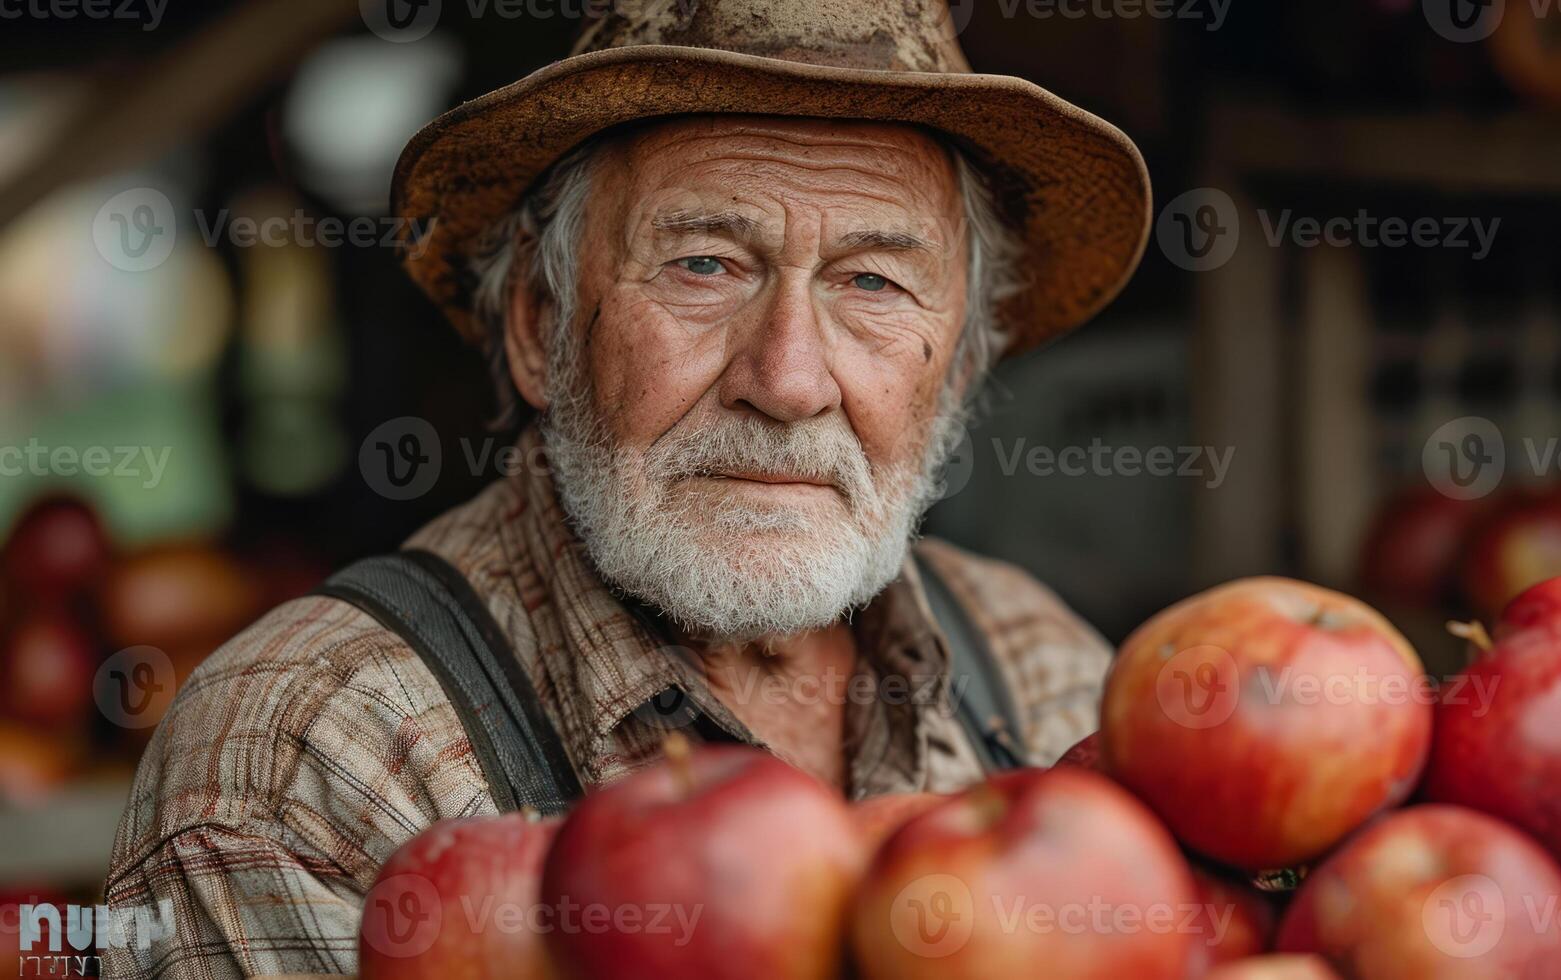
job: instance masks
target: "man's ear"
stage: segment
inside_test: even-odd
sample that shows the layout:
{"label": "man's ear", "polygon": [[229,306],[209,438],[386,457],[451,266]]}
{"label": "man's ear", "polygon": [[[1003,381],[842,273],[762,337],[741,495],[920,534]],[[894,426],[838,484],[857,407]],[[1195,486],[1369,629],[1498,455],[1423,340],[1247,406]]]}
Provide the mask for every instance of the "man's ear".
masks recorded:
{"label": "man's ear", "polygon": [[526,284],[517,280],[511,290],[504,340],[510,374],[521,397],[536,410],[541,411],[547,408],[547,360],[543,338],[552,327],[552,304],[540,301]]}

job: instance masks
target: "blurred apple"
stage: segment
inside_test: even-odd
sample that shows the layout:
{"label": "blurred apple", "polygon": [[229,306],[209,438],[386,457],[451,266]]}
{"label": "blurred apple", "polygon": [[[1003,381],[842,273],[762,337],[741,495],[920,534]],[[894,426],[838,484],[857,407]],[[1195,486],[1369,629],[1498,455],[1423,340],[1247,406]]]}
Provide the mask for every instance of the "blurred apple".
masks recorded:
{"label": "blurred apple", "polygon": [[13,525],[5,541],[3,556],[4,580],[33,600],[58,601],[93,587],[108,565],[111,550],[107,537],[94,511],[85,503],[73,497],[59,495],[42,498],[26,509]]}
{"label": "blurred apple", "polygon": [[1206,975],[1206,980],[1339,980],[1338,975],[1328,965],[1326,961],[1317,956],[1294,954],[1274,954],[1237,961],[1223,965]]}
{"label": "blurred apple", "polygon": [[947,795],[928,793],[884,794],[883,795],[852,803],[851,815],[869,853],[873,852],[890,836],[912,818],[926,812],[951,798]]}
{"label": "blurred apple", "polygon": [[358,976],[363,980],[549,980],[543,933],[555,924],[538,905],[543,862],[559,826],[557,820],[534,820],[521,813],[501,816],[442,821],[410,840],[389,858],[366,897],[360,931]]}
{"label": "blurred apple", "polygon": [[1192,597],[1153,617],[1126,640],[1110,670],[1103,699],[1101,743],[1107,772],[1151,806],[1186,846],[1223,864],[1253,872],[1290,867],[1319,857],[1374,814],[1402,803],[1417,784],[1430,743],[1432,694],[1414,650],[1385,618],[1354,598],[1300,582],[1273,577],[1234,582]]}
{"label": "blurred apple", "polygon": [[74,763],[73,754],[57,739],[48,739],[14,724],[0,723],[0,801],[15,804],[35,804],[46,799],[71,776]]}
{"label": "blurred apple", "polygon": [[981,980],[1042,975],[1070,980],[1115,980],[1119,978],[1181,980],[1188,965],[1193,938],[1182,925],[1196,897],[1191,874],[1174,841],[1147,808],[1110,780],[1075,766],[1007,772],[908,822],[881,847],[855,900],[850,934],[856,964],[863,980]]}
{"label": "blurred apple", "polygon": [[1537,843],[1501,821],[1462,807],[1428,804],[1390,814],[1363,830],[1308,877],[1284,916],[1276,945],[1280,951],[1321,955],[1346,976],[1360,980],[1484,979],[1547,980],[1561,976],[1561,934],[1556,918],[1561,897],[1561,870]]}
{"label": "blurred apple", "polygon": [[1068,750],[1058,761],[1056,765],[1070,765],[1100,772],[1104,768],[1101,759],[1099,731],[1087,736]]}
{"label": "blurred apple", "polygon": [[167,544],[124,557],[111,569],[101,597],[105,627],[112,642],[120,648],[146,644],[169,652],[201,647],[208,653],[245,626],[261,612],[262,586],[239,563],[220,549],[199,543]]}
{"label": "blurred apple", "polygon": [[1446,608],[1457,593],[1459,564],[1471,530],[1485,508],[1485,502],[1453,499],[1427,486],[1415,488],[1390,496],[1382,505],[1368,533],[1363,551],[1360,575],[1362,593],[1383,604],[1435,609]]}
{"label": "blurred apple", "polygon": [[1196,978],[1215,966],[1259,955],[1271,949],[1277,921],[1274,907],[1265,896],[1246,884],[1229,879],[1204,868],[1193,866],[1198,908],[1193,923],[1192,965],[1188,975]]}
{"label": "blurred apple", "polygon": [[1523,494],[1508,499],[1496,513],[1476,529],[1471,538],[1463,570],[1464,591],[1476,611],[1487,618],[1494,618],[1520,592],[1546,579],[1561,576],[1561,496]]}
{"label": "blurred apple", "polygon": [[1509,605],[1496,625],[1494,646],[1478,635],[1475,663],[1443,685],[1436,711],[1432,751],[1423,791],[1426,800],[1464,805],[1505,819],[1529,833],[1561,860],[1561,578],[1554,578],[1529,588]]}
{"label": "blurred apple", "polygon": [[4,716],[45,729],[84,729],[90,722],[93,709],[93,679],[99,660],[99,650],[91,637],[65,614],[58,610],[33,613],[10,628],[0,640],[0,708]]}
{"label": "blurred apple", "polygon": [[841,974],[846,905],[865,865],[865,852],[847,806],[837,793],[768,753],[743,746],[706,746],[688,754],[672,740],[668,759],[587,794],[566,818],[545,864],[542,893],[544,907],[561,908],[568,902],[581,911],[582,925],[548,932],[548,950],[556,971],[569,978],[633,977],[639,980],[699,977],[714,980],[827,980]]}

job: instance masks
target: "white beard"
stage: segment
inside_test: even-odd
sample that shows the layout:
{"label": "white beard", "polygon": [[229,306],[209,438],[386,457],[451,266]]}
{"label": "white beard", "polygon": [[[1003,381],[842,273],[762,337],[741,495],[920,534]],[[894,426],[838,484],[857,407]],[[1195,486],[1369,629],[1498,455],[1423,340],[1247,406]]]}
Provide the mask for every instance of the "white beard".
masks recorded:
{"label": "white beard", "polygon": [[[643,453],[616,449],[606,437],[581,377],[566,377],[556,387],[571,394],[552,403],[541,428],[559,496],[597,570],[609,584],[656,607],[682,629],[711,640],[739,643],[826,627],[873,598],[898,576],[922,514],[938,497],[937,474],[958,442],[958,414],[946,410],[935,419],[922,449],[876,479],[857,438],[839,413],[791,425],[724,413],[697,424],[692,413]],[[769,505],[691,477],[720,472],[760,471],[803,475],[833,484],[842,499],[808,506]]]}

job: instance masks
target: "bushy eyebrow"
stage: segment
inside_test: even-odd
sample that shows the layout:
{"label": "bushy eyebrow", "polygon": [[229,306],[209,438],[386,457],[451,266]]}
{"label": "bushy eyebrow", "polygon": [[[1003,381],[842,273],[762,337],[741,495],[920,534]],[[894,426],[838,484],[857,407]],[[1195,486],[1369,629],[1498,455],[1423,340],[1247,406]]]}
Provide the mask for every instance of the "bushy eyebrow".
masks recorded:
{"label": "bushy eyebrow", "polygon": [[[712,212],[678,210],[655,215],[651,223],[655,230],[683,233],[704,233],[725,235],[740,240],[751,240],[758,236],[760,229],[758,222],[749,216],[734,211]],[[837,240],[837,247],[844,250],[929,251],[936,247],[933,242],[908,232],[875,230],[861,230],[848,233]]]}
{"label": "bushy eyebrow", "polygon": [[919,251],[932,251],[935,247],[932,242],[910,233],[865,230],[848,233],[839,240],[839,247],[848,250]]}
{"label": "bushy eyebrow", "polygon": [[757,236],[759,229],[758,223],[753,219],[737,212],[702,212],[679,210],[656,215],[652,220],[652,227],[657,230],[684,233],[705,233],[725,235],[740,240],[749,240]]}

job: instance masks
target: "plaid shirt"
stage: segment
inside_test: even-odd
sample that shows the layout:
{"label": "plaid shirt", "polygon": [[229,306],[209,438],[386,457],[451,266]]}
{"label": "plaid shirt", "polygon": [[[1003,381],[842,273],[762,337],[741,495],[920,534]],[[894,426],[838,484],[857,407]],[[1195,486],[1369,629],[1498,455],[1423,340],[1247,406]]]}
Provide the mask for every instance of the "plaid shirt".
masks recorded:
{"label": "plaid shirt", "polygon": [[[143,759],[117,835],[106,890],[111,908],[146,906],[171,898],[175,912],[173,932],[150,947],[104,950],[104,976],[213,978],[260,974],[354,972],[361,899],[390,853],[436,820],[495,813],[493,798],[454,710],[436,680],[410,648],[364,613],[336,599],[308,596],[275,609],[208,658],[181,689]],[[544,469],[506,478],[414,535],[406,544],[439,553],[468,576],[513,645],[585,786],[611,780],[655,759],[666,724],[653,699],[676,686],[727,736],[763,745],[705,687],[688,663],[601,583],[569,529]],[[845,727],[850,796],[962,788],[982,773],[950,707],[947,655],[910,562],[902,575],[854,619],[860,674],[880,696],[847,699]],[[1097,698],[1111,652],[1099,636],[1024,572],[928,539],[917,550],[947,582],[989,642],[1022,713],[1031,761],[1047,765],[1095,726]],[[930,696],[889,698],[890,681]],[[541,448],[534,429],[521,437],[526,459]]]}

